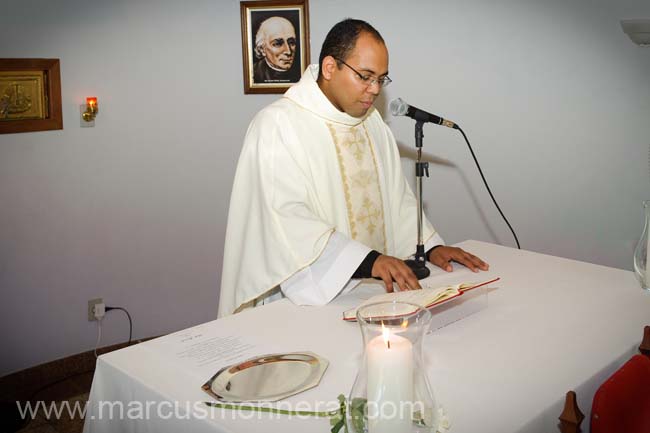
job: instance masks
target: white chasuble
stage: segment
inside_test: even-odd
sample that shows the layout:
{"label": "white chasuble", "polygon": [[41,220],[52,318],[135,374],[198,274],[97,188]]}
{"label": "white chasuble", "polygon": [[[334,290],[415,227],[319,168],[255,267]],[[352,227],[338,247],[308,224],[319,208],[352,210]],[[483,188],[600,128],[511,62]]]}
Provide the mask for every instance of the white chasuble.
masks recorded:
{"label": "white chasuble", "polygon": [[[318,65],[310,65],[298,83],[292,86],[282,98],[266,107],[257,114],[248,128],[235,175],[228,216],[219,306],[219,317],[242,310],[274,292],[298,280],[307,281],[304,277],[313,270],[325,276],[319,295],[300,304],[321,305],[327,303],[343,288],[370,248],[395,257],[405,258],[413,254],[417,243],[416,210],[415,198],[403,175],[398,150],[393,135],[377,111],[372,107],[363,118],[355,118],[335,108],[317,85]],[[426,245],[444,244],[425,217],[423,221],[423,235]],[[303,284],[300,290],[306,293],[310,289]]]}

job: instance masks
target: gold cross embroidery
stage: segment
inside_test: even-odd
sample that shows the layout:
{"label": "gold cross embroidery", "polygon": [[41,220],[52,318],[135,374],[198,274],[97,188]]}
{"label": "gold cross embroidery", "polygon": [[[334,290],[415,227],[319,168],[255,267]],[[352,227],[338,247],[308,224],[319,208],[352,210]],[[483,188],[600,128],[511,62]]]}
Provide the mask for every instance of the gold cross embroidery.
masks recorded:
{"label": "gold cross embroidery", "polygon": [[361,208],[357,214],[357,219],[360,223],[365,224],[365,227],[370,235],[373,235],[376,228],[377,228],[376,221],[380,216],[380,212],[378,208],[373,204],[367,195],[364,195],[363,203]]}
{"label": "gold cross embroidery", "polygon": [[342,145],[347,147],[351,149],[353,153],[355,159],[357,163],[361,163],[364,155],[364,149],[365,141],[363,136],[358,128],[351,127],[348,131],[348,136],[343,141]]}
{"label": "gold cross embroidery", "polygon": [[363,189],[367,189],[371,184],[373,180],[373,172],[369,170],[361,170],[354,176],[353,176],[351,180],[354,185],[355,186]]}

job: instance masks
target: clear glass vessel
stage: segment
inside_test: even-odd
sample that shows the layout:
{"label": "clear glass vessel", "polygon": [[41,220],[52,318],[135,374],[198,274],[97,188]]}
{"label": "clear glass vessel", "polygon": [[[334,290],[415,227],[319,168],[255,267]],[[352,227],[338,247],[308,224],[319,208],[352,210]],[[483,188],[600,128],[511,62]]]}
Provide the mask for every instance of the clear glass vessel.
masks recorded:
{"label": "clear glass vessel", "polygon": [[650,250],[650,246],[649,244],[650,238],[649,234],[650,230],[650,199],[643,202],[645,214],[645,223],[643,231],[634,253],[634,271],[643,289],[650,290],[650,275],[648,263],[648,253]]}
{"label": "clear glass vessel", "polygon": [[349,432],[354,433],[436,433],[439,422],[438,409],[427,377],[422,355],[422,342],[431,322],[431,312],[417,305],[401,302],[379,302],[359,308],[357,318],[363,336],[364,352],[362,362],[347,402],[346,420]]}

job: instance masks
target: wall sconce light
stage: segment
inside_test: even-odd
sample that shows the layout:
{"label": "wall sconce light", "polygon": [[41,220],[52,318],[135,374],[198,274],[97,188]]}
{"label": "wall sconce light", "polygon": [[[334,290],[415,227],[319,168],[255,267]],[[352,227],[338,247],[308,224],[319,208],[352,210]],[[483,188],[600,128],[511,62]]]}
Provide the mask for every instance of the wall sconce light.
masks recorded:
{"label": "wall sconce light", "polygon": [[638,45],[645,47],[650,47],[650,19],[631,19],[627,20],[621,20],[621,25],[623,30],[628,36],[632,41]]}
{"label": "wall sconce light", "polygon": [[98,112],[98,108],[97,97],[86,97],[86,104],[85,109],[82,113],[82,119],[86,122],[93,122]]}

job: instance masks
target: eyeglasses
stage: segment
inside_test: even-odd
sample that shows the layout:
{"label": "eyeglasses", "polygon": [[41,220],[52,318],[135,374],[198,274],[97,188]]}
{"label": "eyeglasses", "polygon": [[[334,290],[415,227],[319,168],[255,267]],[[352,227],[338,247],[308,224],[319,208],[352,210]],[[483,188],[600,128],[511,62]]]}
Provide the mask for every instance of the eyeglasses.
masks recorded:
{"label": "eyeglasses", "polygon": [[389,85],[392,81],[388,76],[377,77],[369,75],[362,74],[342,60],[335,57],[335,60],[343,64],[350,69],[357,75],[364,85],[369,87],[377,83],[379,84],[379,87],[385,87]]}

